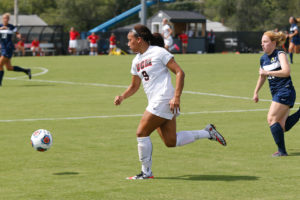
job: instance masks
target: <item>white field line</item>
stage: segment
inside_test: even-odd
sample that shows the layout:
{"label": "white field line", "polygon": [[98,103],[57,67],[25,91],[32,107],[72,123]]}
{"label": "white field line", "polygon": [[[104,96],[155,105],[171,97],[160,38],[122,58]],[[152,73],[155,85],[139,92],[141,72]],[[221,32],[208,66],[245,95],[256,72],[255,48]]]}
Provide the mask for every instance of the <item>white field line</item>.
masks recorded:
{"label": "white field line", "polygon": [[[42,118],[22,119],[16,119],[0,120],[0,123],[19,122],[24,122],[43,121],[52,121],[71,120],[91,119],[108,118],[119,118],[136,117],[140,117],[144,114],[130,114],[126,115],[111,115],[93,116],[73,117],[69,117],[49,118]],[[203,114],[207,114],[226,113],[233,113],[252,112],[256,112],[267,111],[270,109],[251,109],[247,110],[225,110],[213,111],[209,111],[191,112],[181,113],[181,115],[186,115]]]}
{"label": "white field line", "polygon": [[[54,83],[72,85],[88,86],[105,87],[122,88],[126,88],[129,86],[119,85],[104,84],[98,83],[84,83],[80,82],[64,81],[47,80],[35,79],[30,80],[26,79],[22,79],[8,78],[6,79],[11,79],[15,80],[24,81],[42,82],[47,83]],[[221,94],[209,93],[200,92],[190,91],[185,91],[184,89],[183,93],[188,94],[202,95],[207,96],[211,96],[227,98],[236,99],[251,100],[252,102],[252,98],[249,97],[235,96]],[[260,99],[260,101],[265,102],[271,102],[271,100],[265,99]],[[300,104],[300,103],[294,103],[296,104]]]}
{"label": "white field line", "polygon": [[[42,72],[32,74],[33,77],[40,76],[45,74],[48,73],[49,70],[47,68],[41,67],[31,67],[35,69],[40,69],[41,71]],[[28,78],[28,76],[26,75],[22,76],[14,77],[5,77],[5,79],[13,80],[25,78]]]}

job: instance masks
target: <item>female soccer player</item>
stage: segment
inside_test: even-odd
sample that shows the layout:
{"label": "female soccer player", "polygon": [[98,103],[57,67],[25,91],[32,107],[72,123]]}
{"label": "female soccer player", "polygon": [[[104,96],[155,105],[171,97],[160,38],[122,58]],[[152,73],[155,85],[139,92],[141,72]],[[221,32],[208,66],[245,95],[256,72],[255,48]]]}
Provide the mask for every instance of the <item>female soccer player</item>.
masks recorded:
{"label": "female soccer player", "polygon": [[75,55],[76,55],[77,47],[77,39],[79,38],[80,34],[76,31],[74,27],[71,27],[69,34],[69,50],[70,54]]}
{"label": "female soccer player", "polygon": [[99,40],[99,36],[94,33],[96,32],[94,32],[86,38],[89,40],[90,44],[90,55],[92,55],[96,56],[97,54],[97,41]]}
{"label": "female soccer player", "polygon": [[39,38],[34,38],[33,42],[32,40],[31,46],[32,56],[36,56],[37,55],[36,52],[38,52],[38,55],[41,55],[41,52],[40,43],[38,39]]}
{"label": "female soccer player", "polygon": [[260,61],[260,65],[259,76],[256,87],[254,93],[253,100],[257,103],[259,100],[258,93],[260,89],[263,85],[267,77],[272,96],[272,101],[267,118],[270,129],[274,139],[278,147],[278,151],[272,155],[273,157],[284,156],[288,155],[286,151],[284,137],[284,132],[289,130],[298,122],[300,115],[300,109],[292,115],[289,116],[290,108],[292,108],[295,102],[296,94],[290,75],[290,67],[286,55],[284,51],[277,50],[276,47],[280,47],[285,41],[286,37],[284,33],[280,32],[276,33],[272,31],[268,31],[263,34],[262,39],[262,47],[265,54],[261,57]]}
{"label": "female soccer player", "polygon": [[168,24],[168,19],[164,18],[162,22],[163,23],[163,27],[162,28],[164,40],[165,46],[165,47],[168,51],[170,47],[171,47],[173,43],[172,35],[173,31],[169,25]]}
{"label": "female soccer player", "polygon": [[289,19],[289,23],[291,24],[289,37],[291,42],[290,41],[289,50],[290,62],[292,65],[293,61],[293,53],[297,45],[300,45],[300,39],[299,30],[297,25],[297,21],[295,17],[291,16]]}
{"label": "female soccer player", "polygon": [[115,50],[116,46],[116,37],[114,33],[111,33],[111,35],[109,39],[110,44],[109,49],[109,55],[113,50],[114,48]]}
{"label": "female soccer player", "polygon": [[[180,112],[180,97],[183,89],[184,81],[184,72],[175,61],[172,54],[162,47],[156,46],[150,44],[164,46],[163,42],[157,35],[153,36],[148,28],[142,25],[136,25],[128,34],[128,45],[132,51],[138,53],[133,60],[131,69],[132,79],[130,86],[124,92],[121,96],[115,96],[114,105],[120,105],[123,100],[133,95],[138,90],[141,83],[141,81],[148,99],[148,105],[143,115],[136,132],[137,137],[139,158],[142,164],[142,169],[141,173],[135,176],[129,177],[126,179],[146,179],[153,178],[151,167],[152,165],[152,145],[150,137],[151,133],[156,129],[167,147],[173,147],[185,145],[199,139],[206,138],[214,140],[225,146],[226,144],[225,140],[220,133],[218,133],[212,124],[207,125],[205,129],[201,130],[187,131],[183,131],[176,133],[176,117]],[[171,81],[171,78],[169,70],[173,72],[176,76],[176,87],[174,91]]]}
{"label": "female soccer player", "polygon": [[2,18],[3,24],[0,24],[0,28],[1,46],[0,68],[0,85],[1,87],[3,78],[4,74],[4,71],[3,66],[5,65],[7,69],[7,70],[11,71],[22,72],[26,73],[29,77],[30,80],[31,78],[31,70],[29,69],[25,69],[18,66],[12,66],[11,64],[11,60],[13,53],[14,49],[14,45],[12,41],[12,36],[14,32],[20,40],[22,35],[18,33],[13,25],[8,23],[9,22],[10,14],[6,13],[2,15]]}

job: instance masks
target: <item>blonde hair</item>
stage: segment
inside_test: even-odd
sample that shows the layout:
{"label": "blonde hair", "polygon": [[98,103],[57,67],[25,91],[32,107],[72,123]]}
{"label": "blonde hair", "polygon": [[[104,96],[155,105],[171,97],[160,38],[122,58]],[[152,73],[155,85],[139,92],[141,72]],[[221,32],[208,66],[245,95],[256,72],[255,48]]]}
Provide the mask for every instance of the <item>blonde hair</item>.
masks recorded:
{"label": "blonde hair", "polygon": [[271,41],[275,41],[276,42],[276,46],[278,47],[282,46],[285,42],[287,37],[282,31],[278,32],[271,31],[267,31],[263,34],[269,37]]}
{"label": "blonde hair", "polygon": [[5,13],[1,16],[4,17],[8,16],[6,17],[10,18],[10,13]]}

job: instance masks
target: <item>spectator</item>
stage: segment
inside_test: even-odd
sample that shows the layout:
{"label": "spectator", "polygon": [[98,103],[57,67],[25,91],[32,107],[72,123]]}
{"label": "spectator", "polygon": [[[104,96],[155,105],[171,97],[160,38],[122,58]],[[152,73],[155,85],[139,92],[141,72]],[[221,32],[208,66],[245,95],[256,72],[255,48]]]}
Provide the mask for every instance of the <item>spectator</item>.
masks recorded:
{"label": "spectator", "polygon": [[212,29],[208,34],[207,36],[208,40],[208,53],[215,53],[215,35]]}
{"label": "spectator", "polygon": [[34,38],[34,39],[31,44],[31,49],[33,57],[34,56],[36,56],[36,51],[38,54],[39,55],[40,55],[40,51],[39,42],[37,38]]}
{"label": "spectator", "polygon": [[22,52],[22,56],[26,56],[25,55],[24,40],[21,38],[18,42],[16,46],[16,50],[17,50],[19,56],[20,56]]}
{"label": "spectator", "polygon": [[194,36],[194,32],[190,26],[188,32],[188,37],[193,37]]}
{"label": "spectator", "polygon": [[111,35],[109,39],[110,44],[109,48],[109,52],[110,54],[113,50],[114,49],[116,48],[116,37],[114,33],[111,33]]}
{"label": "spectator", "polygon": [[182,33],[182,34],[179,35],[180,41],[181,39],[182,49],[182,53],[185,54],[187,49],[188,43],[188,36],[185,32],[184,30]]}
{"label": "spectator", "polygon": [[97,41],[99,40],[99,36],[94,33],[96,32],[94,32],[89,36],[86,38],[89,40],[90,44],[90,55],[97,55]]}
{"label": "spectator", "polygon": [[79,37],[79,33],[76,31],[75,31],[74,27],[71,27],[69,34],[70,39],[69,42],[69,53],[75,55],[76,55],[77,43],[77,38]]}

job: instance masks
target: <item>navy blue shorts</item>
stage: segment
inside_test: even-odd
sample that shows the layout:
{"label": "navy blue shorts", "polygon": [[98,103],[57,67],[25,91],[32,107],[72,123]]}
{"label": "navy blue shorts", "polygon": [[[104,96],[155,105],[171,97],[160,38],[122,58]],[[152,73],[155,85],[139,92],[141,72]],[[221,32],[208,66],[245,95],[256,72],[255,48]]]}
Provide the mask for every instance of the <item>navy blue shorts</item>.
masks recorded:
{"label": "navy blue shorts", "polygon": [[14,47],[11,45],[6,45],[8,46],[3,46],[1,49],[1,55],[5,57],[10,59],[13,55]]}
{"label": "navy blue shorts", "polygon": [[273,101],[286,105],[290,106],[291,109],[294,105],[296,97],[296,93],[294,88],[284,88],[280,90],[279,91],[272,95],[272,101]]}
{"label": "navy blue shorts", "polygon": [[296,45],[300,45],[300,37],[293,37],[291,41],[292,43]]}

